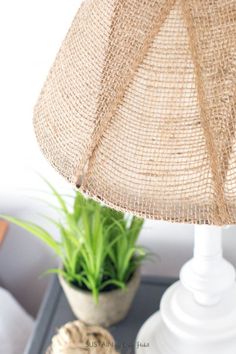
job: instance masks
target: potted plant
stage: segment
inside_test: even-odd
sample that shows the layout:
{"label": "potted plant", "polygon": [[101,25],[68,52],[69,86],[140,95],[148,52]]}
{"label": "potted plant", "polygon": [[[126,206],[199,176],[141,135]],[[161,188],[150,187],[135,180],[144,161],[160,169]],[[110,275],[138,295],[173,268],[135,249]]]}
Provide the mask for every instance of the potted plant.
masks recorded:
{"label": "potted plant", "polygon": [[89,324],[97,324],[106,326],[116,323],[125,317],[130,307],[140,281],[140,265],[146,256],[144,248],[137,245],[137,239],[143,224],[143,220],[133,216],[129,216],[106,207],[82,196],[79,192],[75,192],[73,203],[70,207],[65,199],[56,190],[52,185],[47,182],[59,205],[58,212],[58,220],[47,219],[60,230],[60,241],[55,240],[53,236],[41,226],[8,216],[1,216],[9,221],[23,228],[39,238],[50,247],[60,259],[61,265],[56,269],[48,270],[48,273],[57,273],[61,284],[72,310],[76,317]]}

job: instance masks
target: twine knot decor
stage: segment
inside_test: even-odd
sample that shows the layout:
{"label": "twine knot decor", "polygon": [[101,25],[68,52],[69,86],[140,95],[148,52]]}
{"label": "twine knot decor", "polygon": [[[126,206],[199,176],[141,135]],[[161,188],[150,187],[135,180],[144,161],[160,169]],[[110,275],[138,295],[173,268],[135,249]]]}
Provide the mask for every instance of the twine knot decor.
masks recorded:
{"label": "twine knot decor", "polygon": [[98,326],[88,326],[84,324],[80,321],[76,321],[68,323],[59,329],[57,334],[53,337],[51,346],[46,354],[119,354],[115,349],[115,343],[113,338],[109,332],[103,328]]}

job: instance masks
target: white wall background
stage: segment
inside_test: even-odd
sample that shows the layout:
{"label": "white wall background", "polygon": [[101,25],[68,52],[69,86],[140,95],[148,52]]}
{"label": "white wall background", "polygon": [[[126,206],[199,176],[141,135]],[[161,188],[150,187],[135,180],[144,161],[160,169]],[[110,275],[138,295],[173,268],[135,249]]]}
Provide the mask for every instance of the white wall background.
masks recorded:
{"label": "white wall background", "polygon": [[[0,2],[0,211],[24,218],[36,218],[37,211],[48,211],[39,203],[25,196],[31,194],[31,189],[45,189],[35,172],[39,172],[52,182],[56,187],[62,191],[69,188],[65,182],[56,174],[42,156],[35,139],[32,124],[32,117],[33,107],[57,51],[80,4],[80,0],[9,0]],[[39,242],[12,225],[4,244],[0,249],[0,282],[10,289],[30,312],[35,313],[47,282],[46,278],[38,280],[38,275],[48,267],[56,262],[49,251]],[[193,229],[191,225],[177,225],[160,222],[148,221],[145,226],[139,241],[158,255],[155,262],[145,265],[144,272],[150,274],[156,274],[164,276],[177,276],[181,265],[192,255]],[[236,232],[235,227],[225,231],[224,244],[226,257],[236,265]]]}

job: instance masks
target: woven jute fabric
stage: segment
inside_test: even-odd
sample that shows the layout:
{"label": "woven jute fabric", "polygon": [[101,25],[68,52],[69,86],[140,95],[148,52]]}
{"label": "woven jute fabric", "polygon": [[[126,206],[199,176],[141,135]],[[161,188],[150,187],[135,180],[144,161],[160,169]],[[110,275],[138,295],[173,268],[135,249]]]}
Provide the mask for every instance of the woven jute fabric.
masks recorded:
{"label": "woven jute fabric", "polygon": [[59,329],[57,334],[52,338],[52,342],[46,353],[47,354],[119,354],[115,348],[115,343],[113,338],[109,332],[103,328],[98,326],[87,326],[80,321],[75,321],[73,322],[69,322]]}
{"label": "woven jute fabric", "polygon": [[143,217],[179,222],[212,224],[219,225],[236,223],[236,139],[235,135],[236,85],[236,0],[85,0],[78,12],[55,60],[35,108],[34,122],[37,138],[43,152],[55,168],[68,180],[85,193],[117,209],[130,212]]}

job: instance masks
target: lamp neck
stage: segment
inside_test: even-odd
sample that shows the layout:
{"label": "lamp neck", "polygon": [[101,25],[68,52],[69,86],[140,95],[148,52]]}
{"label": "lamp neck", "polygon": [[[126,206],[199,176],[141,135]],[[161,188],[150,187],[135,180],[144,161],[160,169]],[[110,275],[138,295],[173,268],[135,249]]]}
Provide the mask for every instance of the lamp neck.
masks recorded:
{"label": "lamp neck", "polygon": [[211,259],[222,256],[222,229],[223,228],[219,227],[204,225],[195,225],[194,232],[194,256],[195,260],[200,257],[211,257]]}
{"label": "lamp neck", "polygon": [[195,241],[194,250],[194,257],[184,265],[181,271],[180,276],[181,281],[185,288],[186,288],[192,292],[196,302],[202,305],[209,306],[214,305],[219,302],[226,291],[234,284],[235,276],[235,271],[232,265],[223,258],[222,253],[222,228],[220,227],[205,225],[196,225],[195,228],[194,243]]}

